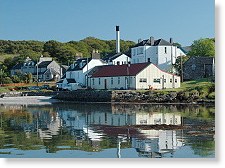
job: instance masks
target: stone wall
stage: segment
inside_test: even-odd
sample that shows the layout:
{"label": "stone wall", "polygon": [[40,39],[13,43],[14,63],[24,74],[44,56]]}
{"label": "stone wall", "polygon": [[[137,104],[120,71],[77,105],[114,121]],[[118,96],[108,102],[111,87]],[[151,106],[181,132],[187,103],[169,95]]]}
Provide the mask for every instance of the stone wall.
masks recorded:
{"label": "stone wall", "polygon": [[[68,101],[89,102],[119,102],[123,103],[124,102],[145,103],[188,103],[205,102],[207,101],[201,99],[198,92],[166,92],[146,91],[142,92],[136,91],[130,91],[132,90],[127,91],[115,90],[111,91],[101,90],[102,91],[94,90],[79,90],[75,91],[68,91],[58,92],[56,96],[53,97],[56,99],[64,100]],[[214,100],[206,100],[209,102],[214,102]]]}

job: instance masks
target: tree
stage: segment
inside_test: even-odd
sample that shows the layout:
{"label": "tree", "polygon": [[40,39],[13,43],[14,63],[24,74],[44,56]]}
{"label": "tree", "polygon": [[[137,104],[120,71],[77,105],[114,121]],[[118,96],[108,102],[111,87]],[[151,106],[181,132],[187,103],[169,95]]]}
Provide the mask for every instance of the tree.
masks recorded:
{"label": "tree", "polygon": [[188,54],[188,55],[193,56],[213,56],[214,58],[215,54],[215,39],[212,39],[207,38],[203,39],[195,40],[191,46],[191,50]]}
{"label": "tree", "polygon": [[11,77],[13,83],[20,83],[21,81],[22,80],[18,77],[20,76],[14,75]]}

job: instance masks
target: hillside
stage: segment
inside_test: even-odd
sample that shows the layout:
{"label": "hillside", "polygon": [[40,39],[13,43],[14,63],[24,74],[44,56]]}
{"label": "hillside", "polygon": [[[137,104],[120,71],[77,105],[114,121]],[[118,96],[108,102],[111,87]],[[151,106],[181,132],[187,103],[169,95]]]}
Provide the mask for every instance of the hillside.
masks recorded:
{"label": "hillside", "polygon": [[[52,40],[46,42],[29,40],[25,41],[16,41],[4,40],[0,40],[0,61],[4,61],[7,58],[12,58],[17,55],[20,55],[21,58],[24,58],[28,56],[36,60],[41,54],[45,56],[50,56],[59,62],[67,64],[73,61],[77,57],[90,57],[93,50],[98,50],[100,53],[102,58],[106,57],[111,54],[115,53],[115,46],[116,40],[103,40],[92,37],[88,37],[79,41],[60,42]],[[121,52],[128,53],[128,55],[130,51],[129,48],[136,44],[132,41],[127,41],[121,40]],[[18,61],[23,59],[15,59]]]}

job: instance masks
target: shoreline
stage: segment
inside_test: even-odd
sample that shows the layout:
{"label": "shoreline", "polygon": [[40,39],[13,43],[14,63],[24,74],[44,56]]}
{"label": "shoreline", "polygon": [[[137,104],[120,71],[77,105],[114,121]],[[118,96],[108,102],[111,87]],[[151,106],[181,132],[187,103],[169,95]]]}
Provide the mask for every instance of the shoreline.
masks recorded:
{"label": "shoreline", "polygon": [[150,105],[192,105],[210,105],[215,106],[215,101],[211,102],[213,101],[207,102],[208,101],[196,102],[125,102],[107,101],[103,102],[87,101],[76,101],[70,100],[72,101],[67,100],[63,100],[52,98],[55,96],[14,96],[10,97],[6,97],[0,98],[0,104],[9,104],[16,105],[14,104],[23,105],[49,105],[57,103],[61,103],[65,104],[69,103],[70,104],[74,103],[77,104],[77,103],[82,104],[120,104],[128,105],[132,104]]}
{"label": "shoreline", "polygon": [[15,97],[6,97],[0,98],[0,104],[7,105],[50,105],[54,103],[61,102],[60,100],[52,99],[52,96],[17,96]]}

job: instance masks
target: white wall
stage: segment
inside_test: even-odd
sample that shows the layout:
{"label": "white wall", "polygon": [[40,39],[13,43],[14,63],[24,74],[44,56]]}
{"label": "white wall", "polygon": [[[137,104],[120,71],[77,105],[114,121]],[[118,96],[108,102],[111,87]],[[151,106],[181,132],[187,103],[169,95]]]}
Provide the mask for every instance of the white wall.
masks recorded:
{"label": "white wall", "polygon": [[[116,77],[109,77],[93,78],[89,78],[89,87],[90,87],[94,89],[105,89],[105,85],[106,85],[106,89],[127,89],[127,87],[135,89],[135,76],[129,76],[131,77],[123,76],[120,76]],[[127,82],[129,79],[129,85]],[[114,80],[113,81],[113,82],[110,81]],[[99,82],[100,79],[100,84]],[[93,82],[94,80],[94,84]]]}
{"label": "white wall", "polygon": [[131,58],[124,54],[122,54],[122,55],[113,60],[111,61],[113,62],[108,62],[109,65],[118,65],[117,62],[119,62],[119,65],[126,64],[128,64],[126,63],[131,61]]}
{"label": "white wall", "polygon": [[66,74],[66,78],[76,79],[74,80],[78,83],[82,83],[80,84],[86,85],[86,76],[87,72],[91,71],[93,67],[94,68],[96,66],[106,65],[107,63],[102,62],[100,59],[93,59],[81,70],[71,71],[67,71]]}
{"label": "white wall", "polygon": [[[167,71],[171,70],[172,66],[175,62],[177,57],[181,55],[185,55],[180,49],[175,46],[140,46],[138,47],[132,48],[131,53],[131,62],[132,64],[136,63],[140,63],[149,62],[148,58],[150,58],[150,62],[151,62],[156,65],[161,69]],[[138,50],[143,50],[143,52],[142,54],[138,54]],[[166,51],[165,53],[165,49],[166,47]]]}
{"label": "white wall", "polygon": [[[150,87],[152,87],[154,89],[162,89],[162,88],[164,84],[164,88],[176,88],[180,87],[180,77],[166,72],[162,71],[154,65],[152,64],[151,64],[147,67],[137,75],[136,80],[136,89],[147,89]],[[143,78],[147,79],[147,82],[140,82],[140,79],[144,79]],[[154,79],[159,79],[160,81],[160,83],[156,82],[154,82]],[[166,82],[163,83],[163,75],[165,80],[166,78]],[[171,82],[169,81],[172,80]],[[178,82],[175,82],[176,81]]]}
{"label": "white wall", "polygon": [[[127,89],[127,88],[134,89],[150,89],[148,88],[152,87],[152,89],[172,88],[176,88],[180,87],[180,77],[160,70],[160,69],[153,64],[151,64],[143,70],[138,74],[135,76],[130,76],[129,79],[129,83],[127,86],[127,78],[126,76],[112,77],[89,78],[89,86],[94,89],[105,89],[105,85],[106,85],[106,89],[122,89],[120,88]],[[154,81],[154,79],[158,79],[160,81],[158,82]],[[119,84],[118,82],[118,77],[120,80]],[[165,81],[163,83],[163,77]]]}

